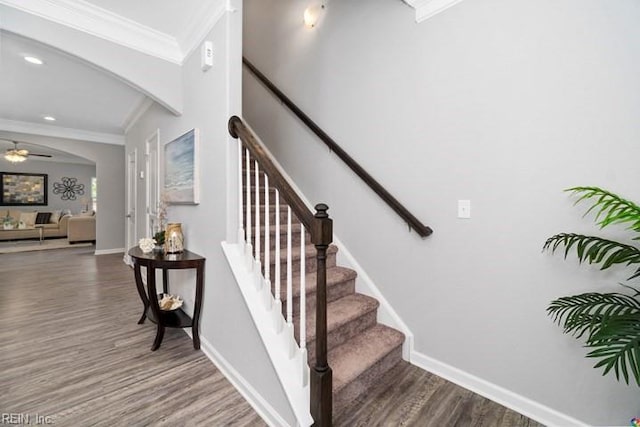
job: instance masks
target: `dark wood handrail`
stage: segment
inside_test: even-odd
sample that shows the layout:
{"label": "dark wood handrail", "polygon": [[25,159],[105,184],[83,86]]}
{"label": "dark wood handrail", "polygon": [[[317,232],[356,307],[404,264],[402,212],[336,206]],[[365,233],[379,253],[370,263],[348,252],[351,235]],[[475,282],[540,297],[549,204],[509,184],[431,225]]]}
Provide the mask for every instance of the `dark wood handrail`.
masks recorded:
{"label": "dark wood handrail", "polygon": [[415,230],[417,234],[423,238],[429,236],[433,231],[431,228],[425,225],[419,220],[393,196],[344,150],[325,132],[298,107],[263,74],[249,61],[243,56],[243,63],[252,74],[263,84],[303,122],[309,128],[350,168],[408,224],[409,228]]}
{"label": "dark wood handrail", "polygon": [[239,117],[235,116],[230,118],[228,125],[230,134],[235,138],[240,138],[243,142],[253,158],[257,159],[260,165],[269,178],[273,186],[280,191],[282,196],[292,209],[295,214],[309,232],[312,232],[313,226],[314,215],[279,171],[271,160],[262,146],[257,140],[253,133],[248,129]]}
{"label": "dark wood handrail", "polygon": [[[310,210],[279,171],[255,136],[239,117],[234,116],[229,119],[228,129],[231,136],[241,141],[269,178],[270,184],[277,188],[294,213],[306,228],[316,249],[317,272],[316,277],[316,359],[315,364],[310,370],[310,410],[316,427],[330,427],[332,423],[332,371],[328,363],[327,352],[327,305],[326,266],[327,250],[332,241],[333,233],[332,220],[327,213],[328,206],[321,203],[315,206],[315,214]],[[246,186],[251,186],[249,181]]]}

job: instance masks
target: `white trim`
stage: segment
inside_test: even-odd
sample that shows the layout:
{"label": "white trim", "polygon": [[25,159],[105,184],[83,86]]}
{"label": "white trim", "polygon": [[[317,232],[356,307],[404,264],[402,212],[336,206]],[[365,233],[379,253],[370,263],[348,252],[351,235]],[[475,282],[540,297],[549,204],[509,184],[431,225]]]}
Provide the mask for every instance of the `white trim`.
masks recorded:
{"label": "white trim", "polygon": [[333,237],[334,243],[340,248],[336,254],[338,263],[355,270],[357,274],[356,285],[356,292],[375,298],[380,304],[377,311],[377,321],[380,323],[398,330],[402,332],[405,336],[405,340],[403,344],[403,359],[411,362],[411,354],[413,349],[414,337],[412,332],[393,308],[371,278],[356,260],[351,253],[335,234]]}
{"label": "white trim", "polygon": [[89,131],[78,129],[62,127],[32,122],[28,122],[4,119],[0,118],[0,131],[23,133],[35,135],[70,139],[90,142],[103,143],[117,145],[125,145],[125,135]]}
{"label": "white trim", "polygon": [[261,272],[256,273],[248,271],[243,245],[221,242],[222,248],[254,323],[272,363],[298,424],[302,426],[309,426],[314,423],[310,413],[310,383],[303,384],[303,372],[300,368],[304,365],[307,371],[306,378],[308,378],[308,368],[306,357],[302,360],[301,352],[296,351],[292,358],[288,351],[282,351],[295,343],[291,328],[283,328],[278,332],[274,326],[276,317],[281,318],[283,313],[278,312],[277,304],[264,304],[268,297],[272,298],[270,289],[263,285],[257,290],[256,283],[262,276]]}
{"label": "white trim", "polygon": [[585,422],[576,419],[537,402],[459,369],[413,350],[411,354],[411,363],[416,366],[441,377],[464,388],[500,404],[541,423],[548,426],[588,426]]}
{"label": "white trim", "polygon": [[147,97],[148,96],[143,96],[139,103],[135,105],[126,117],[121,126],[124,130],[124,134],[126,135],[136,123],[140,118],[153,104],[153,100]]}
{"label": "white trim", "polygon": [[124,253],[126,249],[122,248],[114,248],[112,249],[107,249],[95,250],[94,255],[104,255],[115,254]]}
{"label": "white trim", "polygon": [[176,38],[104,9],[82,0],[0,0],[0,3],[16,9],[109,41],[176,64],[181,65],[183,56]]}
{"label": "white trim", "polygon": [[416,22],[420,23],[436,15],[461,2],[463,0],[406,0],[405,2],[416,10]]}
{"label": "white trim", "polygon": [[[216,367],[269,426],[286,426],[288,424],[263,396],[221,355],[207,339],[201,336],[201,350]],[[192,339],[191,330],[184,328],[184,332]]]}

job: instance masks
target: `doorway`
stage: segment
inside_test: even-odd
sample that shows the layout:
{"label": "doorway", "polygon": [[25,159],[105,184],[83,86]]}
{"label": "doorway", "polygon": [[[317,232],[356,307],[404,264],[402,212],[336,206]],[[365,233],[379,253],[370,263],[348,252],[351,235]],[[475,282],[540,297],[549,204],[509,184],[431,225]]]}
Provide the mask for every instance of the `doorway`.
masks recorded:
{"label": "doorway", "polygon": [[127,155],[127,163],[126,172],[127,186],[126,229],[126,247],[124,257],[124,262],[132,267],[132,261],[128,254],[129,249],[136,245],[136,239],[137,231],[136,222],[137,200],[136,182],[137,172],[137,149],[135,149]]}

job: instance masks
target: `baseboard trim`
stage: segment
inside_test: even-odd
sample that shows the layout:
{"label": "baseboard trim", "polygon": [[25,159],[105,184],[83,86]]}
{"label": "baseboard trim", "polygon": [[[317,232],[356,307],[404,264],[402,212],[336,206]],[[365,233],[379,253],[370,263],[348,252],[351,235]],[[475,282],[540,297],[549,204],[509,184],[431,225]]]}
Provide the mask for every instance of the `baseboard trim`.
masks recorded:
{"label": "baseboard trim", "polygon": [[584,422],[576,419],[490,382],[413,350],[410,359],[412,364],[418,367],[441,377],[466,389],[500,404],[547,426],[589,426]]}
{"label": "baseboard trim", "polygon": [[[210,342],[201,336],[200,338],[202,351],[205,355],[216,367],[252,407],[265,422],[271,427],[287,426],[288,424],[260,393],[254,388],[213,346]],[[192,338],[190,329],[183,329],[188,336]]]}
{"label": "baseboard trim", "polygon": [[122,248],[114,248],[112,249],[107,249],[95,250],[94,254],[97,255],[104,255],[113,254],[124,253],[126,249]]}
{"label": "baseboard trim", "polygon": [[414,336],[412,332],[385,297],[376,285],[372,278],[370,277],[344,244],[340,241],[338,237],[334,234],[333,238],[334,242],[339,248],[337,255],[339,263],[356,271],[357,275],[356,284],[356,292],[370,296],[378,300],[379,304],[377,315],[377,322],[396,329],[402,332],[405,336],[402,354],[404,360],[410,361],[411,353],[414,344]]}

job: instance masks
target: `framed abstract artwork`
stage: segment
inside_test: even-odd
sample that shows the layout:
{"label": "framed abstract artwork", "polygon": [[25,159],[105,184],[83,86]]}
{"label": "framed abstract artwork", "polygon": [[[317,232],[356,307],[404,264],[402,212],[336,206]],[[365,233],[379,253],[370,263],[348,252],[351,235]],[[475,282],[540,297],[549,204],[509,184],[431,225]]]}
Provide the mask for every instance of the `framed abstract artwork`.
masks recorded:
{"label": "framed abstract artwork", "polygon": [[0,192],[1,196],[0,205],[7,206],[46,206],[48,202],[47,196],[48,194],[48,178],[47,174],[24,173],[8,172],[0,172]]}
{"label": "framed abstract artwork", "polygon": [[198,153],[199,149],[198,145],[199,134],[198,129],[195,128],[175,139],[164,144],[164,196],[167,202],[171,204],[199,204],[199,164]]}

